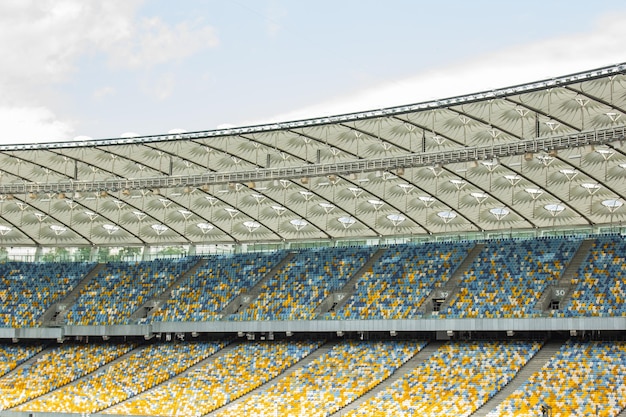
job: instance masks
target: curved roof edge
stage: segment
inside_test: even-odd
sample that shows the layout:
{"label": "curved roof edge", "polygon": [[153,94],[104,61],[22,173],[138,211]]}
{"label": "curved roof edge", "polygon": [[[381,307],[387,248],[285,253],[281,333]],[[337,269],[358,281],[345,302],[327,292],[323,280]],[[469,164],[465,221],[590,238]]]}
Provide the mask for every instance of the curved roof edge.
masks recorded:
{"label": "curved roof edge", "polygon": [[415,103],[351,113],[346,113],[337,115],[255,125],[189,132],[185,133],[180,132],[130,137],[94,139],[90,138],[81,141],[77,140],[20,144],[0,145],[0,151],[47,149],[136,144],[177,140],[184,139],[192,139],[264,132],[344,122],[382,117],[432,109],[495,98],[545,89],[603,77],[613,74],[626,73],[626,62],[618,64],[522,84],[451,97]]}

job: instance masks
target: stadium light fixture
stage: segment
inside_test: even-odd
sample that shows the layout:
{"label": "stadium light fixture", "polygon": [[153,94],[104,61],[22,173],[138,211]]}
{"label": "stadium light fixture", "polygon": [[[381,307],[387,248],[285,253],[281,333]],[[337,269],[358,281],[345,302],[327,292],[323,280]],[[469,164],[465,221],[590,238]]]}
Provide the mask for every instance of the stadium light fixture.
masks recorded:
{"label": "stadium light fixture", "polygon": [[290,224],[297,230],[295,231],[299,231],[301,230],[308,225],[308,222],[306,220],[302,219],[292,219],[290,222]]}
{"label": "stadium light fixture", "polygon": [[344,228],[346,229],[350,227],[356,223],[356,219],[355,219],[352,217],[340,217],[337,219],[339,223],[341,223]]}
{"label": "stadium light fixture", "polygon": [[386,216],[387,218],[393,225],[395,227],[399,226],[406,218],[406,217],[400,214],[390,214]]}

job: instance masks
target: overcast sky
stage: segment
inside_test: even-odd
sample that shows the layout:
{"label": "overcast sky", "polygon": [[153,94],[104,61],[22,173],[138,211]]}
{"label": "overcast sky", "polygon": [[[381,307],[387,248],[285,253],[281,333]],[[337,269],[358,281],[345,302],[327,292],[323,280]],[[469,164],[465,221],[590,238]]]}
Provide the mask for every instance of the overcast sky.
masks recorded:
{"label": "overcast sky", "polygon": [[626,62],[626,2],[553,1],[451,0],[440,2],[428,0],[176,0],[1,0],[0,5],[0,49],[5,53],[0,68],[0,144],[71,140],[77,137],[112,138],[131,131],[143,135],[165,133],[173,129],[192,131],[307,118],[401,105],[507,86]]}

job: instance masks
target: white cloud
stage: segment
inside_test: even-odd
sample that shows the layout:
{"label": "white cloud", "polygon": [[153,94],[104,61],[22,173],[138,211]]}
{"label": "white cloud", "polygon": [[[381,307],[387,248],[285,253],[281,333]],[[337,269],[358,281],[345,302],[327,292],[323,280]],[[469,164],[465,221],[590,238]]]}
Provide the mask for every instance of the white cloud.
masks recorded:
{"label": "white cloud", "polygon": [[144,80],[142,83],[142,88],[147,96],[152,97],[158,101],[162,101],[165,100],[171,96],[175,90],[176,85],[175,76],[169,73],[167,74],[163,74],[159,76],[153,80],[152,79]]}
{"label": "white cloud", "polygon": [[16,144],[33,142],[33,138],[37,138],[39,142],[44,142],[66,140],[71,137],[74,131],[71,122],[58,120],[57,116],[50,110],[44,107],[0,107],[0,126],[2,126],[2,133],[5,138],[2,142],[6,144]]}
{"label": "white cloud", "polygon": [[114,0],[103,2],[88,2],[72,0],[29,0],[24,1],[2,2],[0,6],[0,45],[5,56],[12,59],[5,59],[0,69],[1,80],[21,83],[23,89],[32,89],[34,85],[58,81],[65,78],[73,71],[76,58],[80,55],[90,51],[94,45],[100,45],[117,37],[121,26],[132,26],[131,19],[138,1]]}
{"label": "white cloud", "polygon": [[246,122],[241,124],[253,124],[302,119],[332,115],[403,105],[510,86],[597,68],[626,61],[621,40],[626,38],[626,27],[623,23],[626,16],[613,14],[599,19],[591,32],[565,36],[499,51],[464,62],[460,62],[440,68],[433,69],[406,79],[386,84],[287,113],[279,114],[266,120]]}
{"label": "white cloud", "polygon": [[197,22],[183,22],[173,27],[166,24],[158,17],[140,19],[134,26],[133,30],[109,43],[106,48],[110,56],[110,61],[114,66],[124,68],[143,68],[166,62],[183,59],[203,49],[219,46],[219,40],[214,29],[210,26],[204,26]]}
{"label": "white cloud", "polygon": [[111,86],[105,86],[95,90],[93,93],[93,97],[98,100],[114,95],[116,92],[115,88]]}
{"label": "white cloud", "polygon": [[[73,131],[73,122],[57,120],[52,109],[60,98],[54,90],[58,84],[69,80],[76,74],[79,59],[89,54],[105,53],[112,64],[119,68],[144,68],[165,62],[185,58],[201,49],[217,46],[218,40],[212,27],[195,22],[169,25],[157,18],[137,18],[137,11],[143,0],[119,0],[95,1],[73,0],[3,0],[0,4],[0,48],[5,58],[0,68],[0,118],[4,123],[0,138],[2,143],[28,142],[68,138]],[[92,96],[97,99],[115,92],[111,87],[104,87],[94,91]],[[160,97],[168,94],[168,83],[161,82],[159,90],[152,93]]]}

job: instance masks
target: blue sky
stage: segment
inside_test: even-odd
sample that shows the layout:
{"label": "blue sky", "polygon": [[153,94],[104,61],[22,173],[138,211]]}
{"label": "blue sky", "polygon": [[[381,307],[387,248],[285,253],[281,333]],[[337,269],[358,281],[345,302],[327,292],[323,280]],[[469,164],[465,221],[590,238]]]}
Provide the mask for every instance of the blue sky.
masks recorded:
{"label": "blue sky", "polygon": [[189,131],[290,120],[400,105],[516,84],[626,62],[622,41],[626,36],[626,2],[538,1],[508,1],[330,0],[303,1],[271,0],[144,0],[3,0],[0,4],[0,47],[6,54],[0,69],[0,144],[71,140],[77,137],[110,138],[132,131],[141,135],[164,133],[175,128]]}

